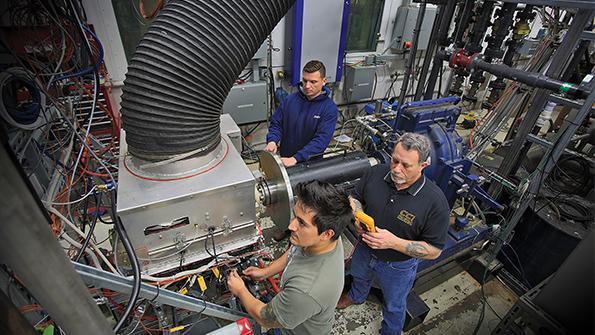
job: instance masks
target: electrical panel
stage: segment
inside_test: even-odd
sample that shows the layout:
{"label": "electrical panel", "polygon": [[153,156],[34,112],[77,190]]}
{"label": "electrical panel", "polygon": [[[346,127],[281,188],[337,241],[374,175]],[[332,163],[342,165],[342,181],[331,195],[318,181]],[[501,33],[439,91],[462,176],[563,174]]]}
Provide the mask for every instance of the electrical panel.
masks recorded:
{"label": "electrical panel", "polygon": [[238,125],[267,120],[268,111],[267,102],[267,85],[265,81],[257,81],[255,82],[249,82],[242,84],[234,85],[228,95],[223,106],[223,114],[230,114],[233,119]]}
{"label": "electrical panel", "polygon": [[[407,50],[411,47],[413,40],[414,32],[419,11],[419,7],[411,5],[409,6],[403,6],[398,9],[392,34],[391,49],[394,52],[403,52]],[[431,32],[437,10],[435,7],[427,7],[425,12],[420,31],[418,43],[418,50],[427,50]]]}
{"label": "electrical panel", "polygon": [[369,99],[372,97],[374,86],[374,77],[376,70],[376,65],[371,66],[352,64],[347,64],[346,67],[345,84],[344,88],[346,97],[348,101],[356,101],[365,99]]}

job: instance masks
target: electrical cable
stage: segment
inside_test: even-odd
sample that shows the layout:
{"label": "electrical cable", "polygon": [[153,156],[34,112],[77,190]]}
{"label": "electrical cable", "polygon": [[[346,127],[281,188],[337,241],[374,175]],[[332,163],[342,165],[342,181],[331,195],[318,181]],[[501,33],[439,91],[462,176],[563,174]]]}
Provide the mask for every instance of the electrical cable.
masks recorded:
{"label": "electrical cable", "polygon": [[[61,238],[68,243],[78,249],[82,248],[82,245],[76,241],[67,234],[63,233],[60,237]],[[85,253],[90,257],[93,262],[95,267],[101,270],[101,266],[100,262],[95,253],[89,250],[86,250]],[[107,259],[104,260],[102,257],[102,261],[106,261]]]}
{"label": "electrical cable", "polygon": [[[86,234],[83,233],[79,228],[56,209],[50,206],[46,206],[46,208],[49,212],[54,214],[70,227],[70,228],[82,238],[86,238]],[[118,273],[118,272],[111,263],[96,245],[96,244],[91,241],[90,240],[89,245],[94,249],[97,254],[110,270],[114,273]],[[80,243],[76,242],[75,243],[80,247]],[[64,235],[64,237],[66,236],[68,235]]]}
{"label": "electrical cable", "polygon": [[117,333],[127,321],[130,314],[134,308],[139,296],[141,281],[140,266],[133,247],[124,228],[120,219],[117,215],[115,206],[116,202],[116,192],[114,188],[111,193],[112,220],[116,231],[120,238],[127,254],[133,271],[133,285],[131,294],[126,308],[120,319],[113,329],[114,333]]}
{"label": "electrical cable", "polygon": [[[549,196],[545,197],[552,206],[556,211],[560,219],[564,218],[576,221],[584,222],[585,221],[593,221],[593,216],[591,210],[585,205],[581,204],[579,199],[566,198],[558,196],[558,197]],[[570,207],[573,211],[569,210]]]}
{"label": "electrical cable", "polygon": [[[96,243],[96,245],[99,245],[105,242],[109,239],[110,239],[111,236],[114,232],[111,228],[108,233],[108,236],[104,239]],[[101,222],[101,218],[99,216],[99,218]],[[111,224],[113,223],[108,223]]]}
{"label": "electrical cable", "polygon": [[258,122],[252,129],[248,130],[244,136],[247,136],[252,134],[262,123],[263,122]]}
{"label": "electrical cable", "polygon": [[253,70],[251,69],[250,68],[247,72],[242,75],[241,75],[238,77],[240,80],[247,81],[253,73]]}
{"label": "electrical cable", "polygon": [[[95,113],[99,87],[99,80],[97,72],[93,72],[94,83],[93,98],[89,115],[87,127],[85,133],[84,140],[85,138],[85,142],[89,136],[91,127],[93,122],[93,118]],[[73,166],[71,180],[75,180],[75,176],[77,171],[78,164],[79,164],[83,153],[86,146],[81,146],[76,160]]]}
{"label": "electrical cable", "polygon": [[86,33],[90,34],[93,38],[97,44],[98,48],[98,53],[97,62],[92,66],[87,67],[80,71],[74,73],[70,73],[59,77],[54,79],[54,82],[62,80],[68,78],[81,76],[95,72],[99,69],[99,67],[103,61],[104,54],[104,50],[102,45],[96,35],[91,30],[84,26],[73,3],[69,1],[68,3],[75,14],[75,20],[80,30],[81,38],[84,40],[86,49],[91,58],[92,53],[92,49],[89,40],[86,35]]}
{"label": "electrical cable", "polygon": [[503,244],[506,246],[508,246],[515,256],[516,259],[519,265],[520,269],[522,272],[523,277],[525,276],[524,271],[524,269],[520,260],[520,258],[517,253],[513,246],[508,243]]}
{"label": "electrical cable", "polygon": [[70,205],[78,203],[87,198],[95,192],[96,188],[96,186],[93,186],[90,191],[80,198],[79,199],[67,202],[57,203],[59,202],[46,201],[42,199],[41,202],[47,205],[58,205],[56,206]]}
{"label": "electrical cable", "polygon": [[[394,77],[395,76],[387,90],[384,97],[386,99],[388,99],[391,93],[396,93],[393,90],[394,85],[398,79],[399,75],[398,73],[395,73]],[[397,94],[393,94],[395,95]]]}
{"label": "electrical cable", "polygon": [[480,287],[482,306],[480,313],[479,319],[473,332],[473,335],[477,335],[485,316],[486,299],[485,295],[484,286],[488,271],[489,271],[489,265],[491,264],[487,264],[483,274],[482,279],[480,283]]}
{"label": "electrical cable", "polygon": [[566,155],[561,157],[545,182],[549,187],[563,193],[574,194],[584,196],[589,192],[593,184],[593,178],[590,172],[591,168],[587,160],[581,157],[577,157],[572,155]]}
{"label": "electrical cable", "polygon": [[215,245],[215,241],[214,234],[215,233],[211,232],[211,238],[213,251],[215,259],[215,262],[217,265],[218,261],[218,257]]}
{"label": "electrical cable", "polygon": [[204,246],[205,250],[209,255],[210,256],[214,258],[215,256],[215,255],[211,253],[211,252],[208,248],[208,240],[211,235],[211,232],[209,231],[206,238],[205,237],[205,241]]}
{"label": "electrical cable", "polygon": [[442,89],[443,73],[444,69],[441,63],[440,66],[439,73],[438,90],[437,96],[438,100],[440,97],[441,99]]}
{"label": "electrical cable", "polygon": [[[77,130],[73,123],[68,119],[64,113],[60,108],[55,108],[60,114],[65,124],[73,130],[73,136],[76,136],[81,142],[81,143],[106,171],[109,176],[110,180],[115,187],[117,185],[116,181],[111,172],[105,164],[102,159],[100,159],[92,148],[87,144],[85,139]],[[57,101],[52,101],[56,104],[57,104]]]}
{"label": "electrical cable", "polygon": [[99,215],[98,207],[99,208],[101,204],[101,197],[102,197],[101,193],[98,194],[96,194],[96,210],[94,214],[95,214],[92,220],[89,230],[80,250],[74,260],[75,262],[79,262],[81,257],[83,253],[86,249],[93,235]]}
{"label": "electrical cable", "polygon": [[151,281],[158,283],[168,281],[172,281],[174,282],[187,276],[201,273],[208,270],[211,267],[216,264],[214,259],[209,262],[209,263],[198,268],[185,271],[177,273],[171,276],[165,277],[157,277],[150,275],[146,275],[144,274],[140,277],[144,280]]}
{"label": "electrical cable", "polygon": [[[45,94],[46,99],[50,100],[51,102],[56,108],[52,109],[58,113],[58,117],[68,126],[72,129],[72,133],[73,137],[76,136],[80,139],[82,144],[86,147],[94,158],[98,160],[99,164],[105,167],[113,183],[115,183],[115,180],[112,175],[110,171],[106,168],[104,163],[97,156],[85,142],[78,133],[75,127],[65,114],[63,104],[55,99],[46,89],[36,82],[33,82],[38,86],[39,90]],[[13,49],[7,46],[6,48],[8,49],[22,67],[28,67],[21,59],[13,50]],[[51,192],[48,192],[49,196],[53,194],[53,190],[57,184],[52,182],[50,186]],[[5,45],[7,44],[0,39],[0,42]],[[58,178],[53,178],[53,180],[58,180]],[[62,15],[67,17],[67,14]],[[72,37],[67,33],[69,37]],[[66,155],[66,158],[70,155]],[[62,159],[65,161],[66,159]]]}
{"label": "electrical cable", "polygon": [[[0,116],[9,124],[15,127],[26,130],[34,130],[38,128],[42,125],[44,120],[39,117],[41,112],[41,95],[36,83],[32,76],[23,68],[14,67],[6,70],[0,74]],[[5,88],[17,89],[13,83],[19,82],[27,89],[32,101],[27,103],[20,107],[18,106],[17,93],[12,91],[13,95],[5,94]],[[15,101],[10,101],[14,106],[7,105],[8,101],[3,100],[6,97],[12,97]]]}
{"label": "electrical cable", "polygon": [[[94,67],[92,67],[74,74],[70,74],[56,78],[56,81],[73,76],[81,76],[87,73],[93,73],[93,94],[90,112],[88,118],[88,123],[83,141],[85,143],[89,135],[95,112],[99,93],[99,85],[100,87],[99,76],[97,70],[103,60],[103,48],[96,35],[83,25],[79,17],[74,4],[70,1],[70,5],[75,14],[75,18],[80,29],[81,37],[84,39],[87,50],[90,56],[92,54],[91,47],[89,40],[87,37],[86,32],[92,35],[99,47],[99,55],[98,60]],[[82,144],[73,168],[71,180],[75,180],[75,176],[77,172],[77,168],[82,156],[84,149],[86,146]],[[71,187],[68,192],[68,198],[70,197]],[[70,209],[70,205],[68,205],[68,210]],[[106,167],[107,172],[109,173],[109,171]],[[112,177],[110,172],[110,177]]]}
{"label": "electrical cable", "polygon": [[[197,321],[191,324],[190,327],[185,330],[181,335],[188,335],[194,326],[199,323],[203,321],[201,320],[204,320],[204,318],[202,318]],[[199,316],[203,314],[207,307],[207,303],[203,296],[202,298],[203,302],[204,302],[204,306],[202,310],[202,311],[199,312]]]}
{"label": "electrical cable", "polygon": [[375,94],[378,83],[378,77],[376,72],[374,72],[374,80],[372,93],[371,98],[374,99],[375,99]]}
{"label": "electrical cable", "polygon": [[[528,286],[529,287],[533,286],[527,281],[525,277],[524,272],[522,269],[522,265],[518,259],[520,268],[518,268],[504,250],[503,247],[501,250],[503,255],[508,261],[513,268],[518,274],[521,278],[520,279],[524,282],[523,284]],[[506,242],[504,245],[508,245]]]}

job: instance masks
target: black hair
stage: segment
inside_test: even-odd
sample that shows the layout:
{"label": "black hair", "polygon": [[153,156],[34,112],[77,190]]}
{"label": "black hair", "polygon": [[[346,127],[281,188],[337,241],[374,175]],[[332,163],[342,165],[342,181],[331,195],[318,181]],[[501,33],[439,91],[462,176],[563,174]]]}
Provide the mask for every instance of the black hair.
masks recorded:
{"label": "black hair", "polygon": [[317,60],[312,60],[308,62],[307,62],[303,69],[303,72],[309,73],[320,72],[321,77],[324,78],[326,77],[326,69],[324,65],[321,61]]}
{"label": "black hair", "polygon": [[297,198],[296,203],[305,210],[311,210],[314,212],[313,223],[316,227],[319,235],[329,229],[334,230],[334,235],[331,240],[337,240],[347,226],[354,223],[354,218],[347,193],[343,190],[328,183],[321,182],[317,180],[297,184],[294,191]]}

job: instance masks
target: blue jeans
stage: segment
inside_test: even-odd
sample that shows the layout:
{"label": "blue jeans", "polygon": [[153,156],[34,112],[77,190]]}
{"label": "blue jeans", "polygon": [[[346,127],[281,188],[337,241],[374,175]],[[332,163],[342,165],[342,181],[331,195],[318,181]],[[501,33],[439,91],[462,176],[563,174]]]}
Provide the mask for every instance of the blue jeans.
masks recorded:
{"label": "blue jeans", "polygon": [[353,277],[353,281],[348,295],[351,300],[356,303],[361,303],[365,301],[368,295],[374,281],[379,285],[383,295],[384,303],[382,307],[383,319],[381,326],[381,335],[389,335],[401,334],[404,323],[406,312],[406,300],[415,280],[418,260],[414,258],[405,261],[397,262],[390,262],[378,260],[371,252],[371,249],[364,245],[360,244],[356,248],[352,257],[350,271]]}

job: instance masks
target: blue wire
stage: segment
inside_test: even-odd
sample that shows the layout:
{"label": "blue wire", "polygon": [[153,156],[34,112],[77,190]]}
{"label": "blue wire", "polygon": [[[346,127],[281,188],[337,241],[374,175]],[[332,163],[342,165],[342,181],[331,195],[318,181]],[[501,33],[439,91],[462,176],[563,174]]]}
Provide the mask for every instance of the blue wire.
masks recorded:
{"label": "blue wire", "polygon": [[88,67],[78,72],[72,73],[67,74],[53,79],[50,83],[51,84],[54,82],[65,79],[73,77],[82,76],[94,72],[92,71],[97,71],[99,67],[103,61],[104,54],[104,50],[102,45],[96,34],[86,27],[83,27],[84,31],[90,34],[95,40],[98,46],[99,50],[99,54],[97,63],[93,66]]}
{"label": "blue wire", "polygon": [[[35,82],[28,77],[27,75],[23,76],[19,74],[10,73],[10,80],[18,80],[24,83],[32,98],[33,102],[25,106],[24,110],[12,109],[7,109],[9,114],[12,119],[21,124],[27,125],[32,124],[37,120],[41,111],[41,107],[40,103],[41,99],[41,94]],[[3,94],[5,83],[0,89],[0,94]]]}

